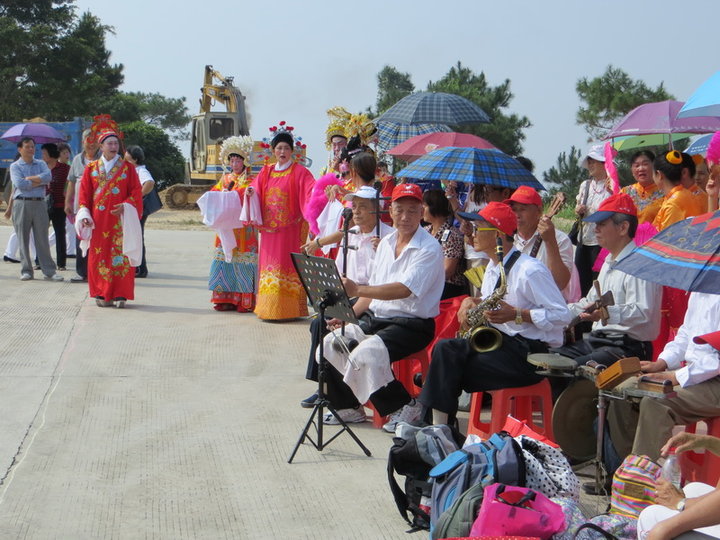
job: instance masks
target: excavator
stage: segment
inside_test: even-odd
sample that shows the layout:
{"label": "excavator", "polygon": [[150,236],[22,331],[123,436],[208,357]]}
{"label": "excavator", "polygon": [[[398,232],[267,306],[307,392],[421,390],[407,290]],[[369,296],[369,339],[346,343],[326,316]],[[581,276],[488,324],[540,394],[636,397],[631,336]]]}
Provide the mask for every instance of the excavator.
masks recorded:
{"label": "excavator", "polygon": [[[166,189],[164,195],[166,207],[173,209],[196,209],[196,201],[219,180],[224,171],[223,165],[218,158],[222,141],[227,137],[239,135],[249,135],[249,127],[245,104],[245,97],[233,83],[233,77],[225,77],[210,65],[205,65],[204,82],[201,90],[200,113],[192,117],[191,132],[191,159],[186,165],[186,179],[184,184],[175,184]],[[210,110],[215,102],[221,103],[225,108],[225,112]]]}

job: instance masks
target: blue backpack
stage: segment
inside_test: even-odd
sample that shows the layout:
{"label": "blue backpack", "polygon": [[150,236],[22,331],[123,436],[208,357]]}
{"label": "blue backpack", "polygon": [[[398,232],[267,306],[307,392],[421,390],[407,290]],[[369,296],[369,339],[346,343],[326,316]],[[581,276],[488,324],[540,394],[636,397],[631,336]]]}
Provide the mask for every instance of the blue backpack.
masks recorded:
{"label": "blue backpack", "polygon": [[433,482],[431,500],[431,532],[444,512],[448,511],[464,492],[478,484],[501,483],[508,485],[521,486],[525,485],[525,464],[519,444],[507,432],[500,432],[491,436],[489,440],[453,452],[431,470],[429,475]]}

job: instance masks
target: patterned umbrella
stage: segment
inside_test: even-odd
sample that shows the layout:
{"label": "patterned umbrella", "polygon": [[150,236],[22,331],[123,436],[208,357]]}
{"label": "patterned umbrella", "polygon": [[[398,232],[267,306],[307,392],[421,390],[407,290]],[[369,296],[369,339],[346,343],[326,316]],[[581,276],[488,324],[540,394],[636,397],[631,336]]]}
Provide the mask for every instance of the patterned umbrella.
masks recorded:
{"label": "patterned umbrella", "polygon": [[692,142],[685,151],[687,153],[691,155],[699,154],[704,156],[707,152],[709,144],[714,134],[707,134],[699,137]]}
{"label": "patterned umbrella", "polygon": [[387,153],[402,160],[407,161],[425,154],[432,150],[441,147],[469,147],[491,149],[497,149],[494,145],[481,137],[472,134],[453,132],[436,132],[416,136],[409,139],[390,149]]}
{"label": "patterned umbrella", "polygon": [[413,125],[400,123],[380,121],[375,121],[377,129],[378,146],[386,150],[394,147],[412,137],[422,134],[438,132],[451,132],[450,127],[440,124],[417,124]]}
{"label": "patterned umbrella", "polygon": [[710,117],[677,118],[678,113],[683,106],[683,102],[675,101],[665,101],[654,103],[646,103],[635,108],[616,124],[604,138],[606,139],[628,136],[655,134],[700,133],[708,133],[720,130],[720,118]]}
{"label": "patterned umbrella", "polygon": [[8,129],[0,138],[1,139],[13,142],[18,142],[24,138],[29,137],[33,138],[36,143],[41,144],[62,142],[66,140],[65,136],[54,128],[48,125],[40,123],[24,123],[15,125]]}
{"label": "patterned umbrella", "polygon": [[454,181],[489,185],[514,189],[522,185],[527,185],[540,190],[545,190],[544,186],[526,169],[515,159],[497,150],[493,150],[473,148],[445,147],[436,149],[420,157],[407,167],[396,174],[397,177],[425,180]]}
{"label": "patterned umbrella", "polygon": [[381,122],[385,121],[409,124],[432,124],[461,125],[466,124],[489,123],[490,119],[482,109],[472,102],[458,95],[439,92],[418,92],[404,97],[380,116],[377,120]]}
{"label": "patterned umbrella", "polygon": [[640,278],[667,286],[685,290],[712,293],[720,293],[720,214],[720,210],[675,223],[633,250],[631,254],[616,265],[617,269]]}

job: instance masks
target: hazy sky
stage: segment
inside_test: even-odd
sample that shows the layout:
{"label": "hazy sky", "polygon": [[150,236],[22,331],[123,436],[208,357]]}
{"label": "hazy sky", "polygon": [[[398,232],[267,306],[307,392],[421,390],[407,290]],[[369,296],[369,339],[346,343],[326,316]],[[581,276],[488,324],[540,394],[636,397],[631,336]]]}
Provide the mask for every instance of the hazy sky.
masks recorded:
{"label": "hazy sky", "polygon": [[313,173],[327,160],[324,139],[328,108],[339,105],[355,113],[375,104],[377,92],[376,75],[386,63],[411,74],[415,87],[423,91],[429,81],[441,78],[458,60],[476,72],[483,71],[492,86],[510,78],[513,95],[509,110],[527,116],[534,126],[526,131],[524,153],[536,163],[536,176],[554,164],[558,154],[573,145],[586,147],[586,132],[574,123],[579,101],[574,87],[580,76],[598,77],[610,63],[654,87],[661,82],[681,101],[719,68],[715,23],[720,11],[718,0],[695,0],[689,3],[635,0],[462,1],[394,0],[354,2],[303,1],[291,2],[156,0],[112,2],[77,0],[78,12],[89,10],[116,29],[108,41],[112,62],[124,64],[125,91],[157,92],[170,97],[186,96],[191,115],[198,112],[204,65],[209,63],[226,76],[232,76],[247,99],[253,139],[266,137],[268,127],[285,119],[308,144],[308,153],[314,160]]}

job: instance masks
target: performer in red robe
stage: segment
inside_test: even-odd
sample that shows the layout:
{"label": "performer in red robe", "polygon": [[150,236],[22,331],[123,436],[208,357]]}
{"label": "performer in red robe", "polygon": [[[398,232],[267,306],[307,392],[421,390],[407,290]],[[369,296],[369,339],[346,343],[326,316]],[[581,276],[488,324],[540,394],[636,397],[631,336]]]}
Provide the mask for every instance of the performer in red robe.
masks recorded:
{"label": "performer in red robe", "polygon": [[102,154],[100,158],[88,164],[83,174],[80,186],[78,218],[82,219],[83,226],[88,227],[94,225],[88,252],[88,278],[90,294],[100,307],[110,306],[114,301],[118,307],[124,307],[125,301],[134,299],[134,282],[135,272],[123,250],[123,212],[137,211],[137,216],[125,215],[125,221],[132,220],[136,217],[139,226],[139,219],[142,214],[142,194],[141,185],[134,166],[121,158],[119,135],[112,131],[106,131],[99,136]]}

